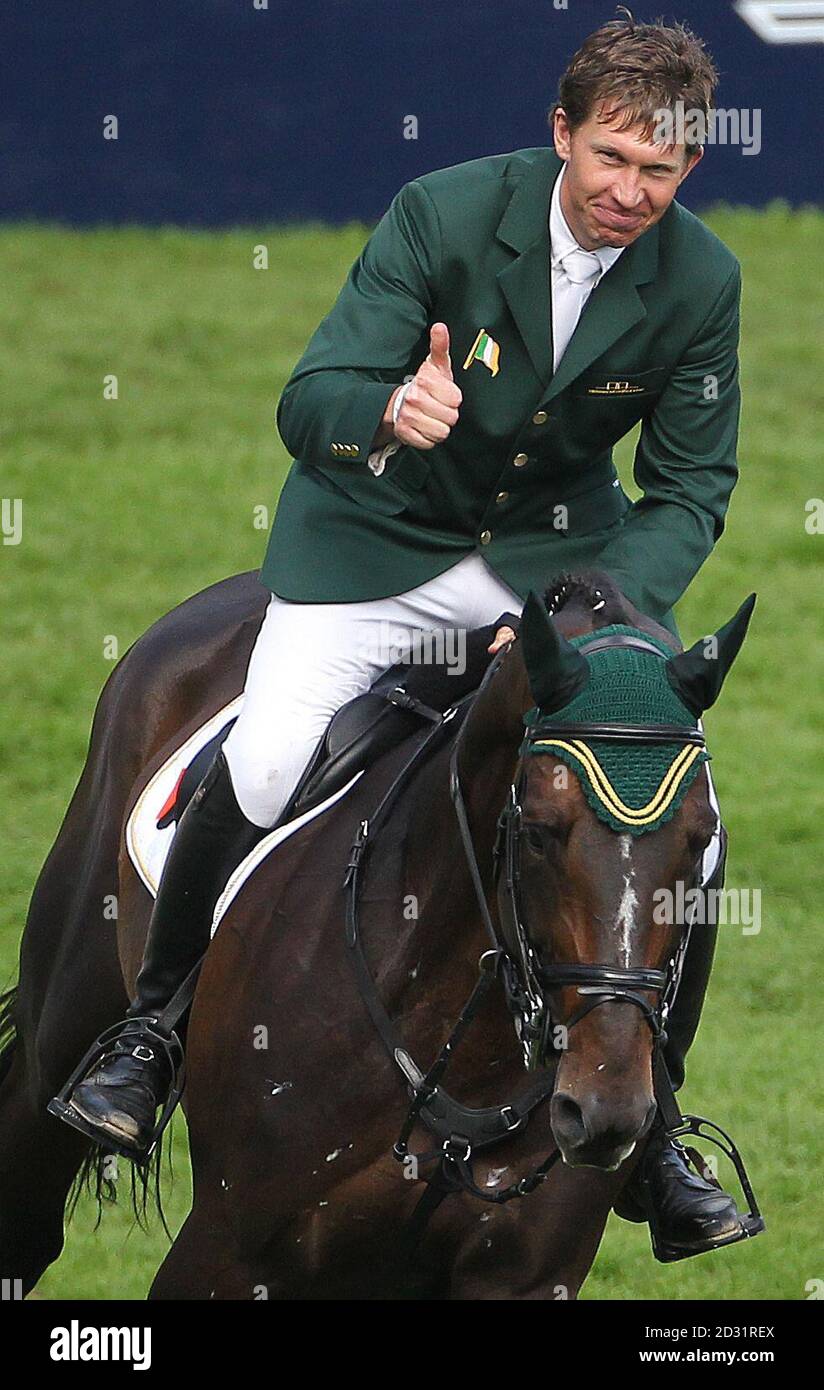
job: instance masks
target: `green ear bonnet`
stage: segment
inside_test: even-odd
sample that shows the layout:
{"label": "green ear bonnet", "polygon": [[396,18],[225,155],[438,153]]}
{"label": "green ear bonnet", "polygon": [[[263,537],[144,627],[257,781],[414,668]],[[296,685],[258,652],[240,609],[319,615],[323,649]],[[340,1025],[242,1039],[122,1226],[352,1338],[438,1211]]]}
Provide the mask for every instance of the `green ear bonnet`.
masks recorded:
{"label": "green ear bonnet", "polygon": [[[587,801],[599,818],[617,832],[639,835],[657,828],[674,816],[703,763],[710,758],[705,750],[695,745],[675,743],[651,744],[576,738],[573,727],[567,740],[556,727],[565,723],[669,724],[693,729],[696,719],[667,680],[666,663],[650,652],[627,647],[613,647],[585,655],[591,673],[583,689],[561,709],[543,713],[535,706],[523,717],[528,733],[519,751],[522,756],[550,755],[569,766],[578,776]],[[664,642],[633,626],[611,625],[568,641],[577,648],[600,636],[623,635],[638,637],[655,646],[668,658],[674,654]],[[553,728],[553,733],[541,738],[542,725]]]}

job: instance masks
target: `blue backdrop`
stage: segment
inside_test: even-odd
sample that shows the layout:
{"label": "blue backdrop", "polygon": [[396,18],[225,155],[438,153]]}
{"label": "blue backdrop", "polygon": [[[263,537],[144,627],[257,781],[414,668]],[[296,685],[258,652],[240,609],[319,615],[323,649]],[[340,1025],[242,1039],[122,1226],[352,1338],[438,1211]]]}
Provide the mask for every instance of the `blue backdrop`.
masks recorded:
{"label": "blue backdrop", "polygon": [[[494,152],[549,142],[547,115],[563,65],[586,33],[615,14],[609,0],[523,0],[268,0],[267,8],[255,8],[255,0],[83,0],[74,6],[59,0],[3,0],[0,82],[2,156],[0,217],[57,219],[80,224],[127,222],[219,225],[314,218],[334,222],[378,219],[401,184],[424,171]],[[707,41],[723,73],[718,106],[761,111],[761,149],[757,156],[717,144],[682,193],[693,208],[719,200],[760,205],[779,196],[795,204],[821,201],[822,142],[820,136],[824,15],[806,19],[809,38],[780,30],[788,9],[767,0],[747,0],[763,30],[784,41],[770,42],[742,19],[732,0],[681,0],[671,13],[691,24]],[[653,18],[663,6],[635,0],[636,18]],[[103,139],[104,118],[118,119],[118,139]],[[417,139],[404,136],[410,115],[417,121]]]}

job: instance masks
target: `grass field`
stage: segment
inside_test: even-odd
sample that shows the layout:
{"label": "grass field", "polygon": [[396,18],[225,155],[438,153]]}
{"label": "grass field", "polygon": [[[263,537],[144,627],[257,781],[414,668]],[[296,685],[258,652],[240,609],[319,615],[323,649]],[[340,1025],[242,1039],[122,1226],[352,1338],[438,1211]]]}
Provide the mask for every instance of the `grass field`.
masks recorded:
{"label": "grass field", "polygon": [[[255,525],[256,507],[272,509],[289,462],[272,419],[279,392],[367,234],[362,226],[208,233],[130,229],[86,231],[18,224],[0,229],[0,364],[6,392],[0,427],[0,497],[23,499],[23,543],[0,546],[0,984],[12,977],[29,895],[82,766],[94,703],[111,667],[112,637],[122,653],[156,617],[210,582],[260,563],[267,532]],[[724,927],[702,1031],[692,1054],[683,1103],[730,1128],[745,1152],[770,1227],[766,1237],[669,1268],[652,1261],[645,1230],[612,1220],[583,1296],[590,1298],[804,1299],[807,1281],[824,1276],[820,1246],[821,1076],[820,1000],[823,648],[819,640],[824,538],[805,530],[805,503],[824,493],[821,465],[824,287],[815,267],[824,263],[824,214],[774,208],[764,213],[722,209],[707,219],[741,259],[744,272],[742,473],[724,538],[678,611],[682,631],[690,641],[722,623],[752,588],[760,594],[750,636],[718,708],[707,717],[716,780],[731,838],[730,886],[762,890],[762,930],[755,936]],[[158,1223],[144,1236],[123,1210],[107,1211],[96,1232],[94,1207],[82,1203],[62,1257],[42,1278],[36,1297],[143,1298],[167,1246]],[[178,1122],[175,1185],[167,1207],[173,1228],[183,1220],[189,1193],[183,1126]],[[270,269],[253,270],[253,247],[268,245]],[[103,400],[103,379],[116,374],[119,399]],[[625,474],[631,453],[625,440],[620,461]]]}

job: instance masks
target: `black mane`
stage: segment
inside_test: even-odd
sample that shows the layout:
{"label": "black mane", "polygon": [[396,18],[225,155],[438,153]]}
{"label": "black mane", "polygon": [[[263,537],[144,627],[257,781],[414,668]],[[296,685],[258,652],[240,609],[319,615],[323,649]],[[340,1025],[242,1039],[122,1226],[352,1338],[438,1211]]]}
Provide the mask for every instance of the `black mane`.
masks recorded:
{"label": "black mane", "polygon": [[562,627],[565,632],[594,630],[614,624],[632,626],[664,640],[676,650],[680,650],[680,645],[672,633],[653,619],[642,613],[627,599],[614,581],[605,571],[588,569],[577,572],[562,572],[551,581],[544,592],[543,600],[551,617],[562,617]]}
{"label": "black mane", "polygon": [[555,577],[544,592],[544,601],[549,614],[553,616],[571,607],[584,608],[588,613],[598,613],[597,626],[619,623],[632,624],[636,611],[627,601],[612,579],[604,571],[588,570],[577,573],[565,572]]}

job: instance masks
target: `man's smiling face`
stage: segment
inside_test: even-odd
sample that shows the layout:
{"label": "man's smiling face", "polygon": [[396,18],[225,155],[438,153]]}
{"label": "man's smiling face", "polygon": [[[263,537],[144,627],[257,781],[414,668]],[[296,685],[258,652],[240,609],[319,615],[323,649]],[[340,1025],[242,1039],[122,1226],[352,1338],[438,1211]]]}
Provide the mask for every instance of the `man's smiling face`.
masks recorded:
{"label": "man's smiling face", "polygon": [[627,247],[664,216],[680,185],[703,155],[702,149],[690,156],[682,145],[655,144],[639,125],[619,131],[620,115],[606,121],[593,114],[571,133],[563,107],[555,109],[554,147],[567,166],[561,190],[561,207],[570,229],[582,247],[589,250]]}

